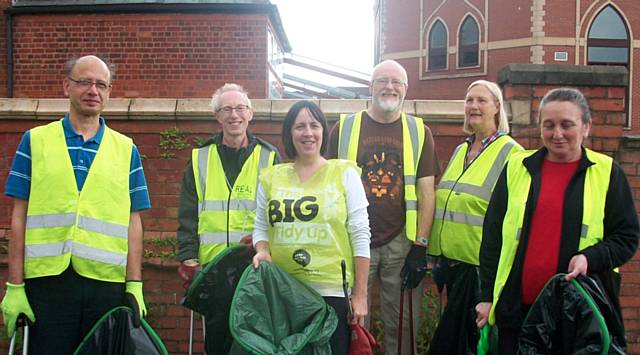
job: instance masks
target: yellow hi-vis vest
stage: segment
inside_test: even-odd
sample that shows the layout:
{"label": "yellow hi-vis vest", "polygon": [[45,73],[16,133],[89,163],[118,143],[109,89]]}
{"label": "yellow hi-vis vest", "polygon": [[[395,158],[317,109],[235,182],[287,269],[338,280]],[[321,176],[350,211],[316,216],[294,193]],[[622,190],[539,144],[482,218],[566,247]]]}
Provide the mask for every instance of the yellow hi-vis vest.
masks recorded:
{"label": "yellow hi-vis vest", "polygon": [[[502,245],[493,293],[493,303],[488,320],[490,325],[495,324],[495,308],[499,300],[500,295],[511,271],[521,237],[526,205],[532,179],[522,161],[536,151],[524,151],[515,154],[510,158],[507,167],[507,179],[508,197],[507,208],[502,227]],[[609,187],[610,177],[613,161],[611,157],[585,148],[587,159],[594,164],[587,168],[584,182],[582,226],[578,249],[582,250],[603,240],[604,228],[604,218],[606,197]]]}
{"label": "yellow hi-vis vest", "polygon": [[105,126],[102,140],[81,192],[78,192],[71,160],[67,149],[62,120],[31,129],[32,173],[31,187],[27,213],[25,240],[25,278],[59,275],[71,264],[77,273],[85,277],[102,281],[125,282],[128,248],[128,230],[130,215],[129,174],[133,144],[131,139]]}
{"label": "yellow hi-vis vest", "polygon": [[343,182],[346,169],[354,169],[361,173],[355,162],[337,159],[331,159],[308,180],[301,184],[292,163],[276,165],[264,171],[260,179],[265,192],[267,208],[269,246],[273,262],[285,271],[313,288],[322,296],[343,297],[341,266],[341,261],[345,259],[347,280],[350,285],[354,285],[354,257],[347,229],[347,219],[346,190]]}
{"label": "yellow hi-vis vest", "polygon": [[215,143],[192,151],[192,162],[198,201],[199,260],[202,265],[208,263],[231,243],[238,243],[242,237],[252,233],[255,218],[257,182],[260,170],[273,164],[275,153],[264,146],[257,144],[245,162],[233,186],[229,186]]}
{"label": "yellow hi-vis vest", "polygon": [[494,186],[509,156],[514,152],[521,151],[522,147],[509,136],[504,135],[499,137],[485,148],[477,158],[465,169],[465,159],[469,145],[465,142],[456,148],[436,190],[436,208],[429,246],[429,254],[437,256],[442,255],[448,258],[474,265],[479,265],[479,254],[484,218]]}
{"label": "yellow hi-vis vest", "polygon": [[[408,239],[415,242],[417,230],[417,223],[418,207],[416,191],[416,177],[418,165],[424,142],[425,136],[425,130],[422,118],[407,115],[403,112],[401,115],[403,143],[403,167],[404,195],[406,210],[405,232]],[[338,158],[351,160],[357,162],[357,156],[363,110],[357,113],[349,115],[342,114],[340,118],[338,148]]]}

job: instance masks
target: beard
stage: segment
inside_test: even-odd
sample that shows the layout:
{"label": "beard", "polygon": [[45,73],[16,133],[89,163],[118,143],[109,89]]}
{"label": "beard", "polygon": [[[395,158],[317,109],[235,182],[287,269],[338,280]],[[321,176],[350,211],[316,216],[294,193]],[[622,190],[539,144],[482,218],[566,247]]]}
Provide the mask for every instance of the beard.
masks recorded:
{"label": "beard", "polygon": [[393,112],[399,109],[402,103],[401,99],[397,98],[394,100],[389,100],[383,101],[382,99],[381,101],[379,97],[374,97],[374,104],[378,106],[380,110],[384,111],[385,112]]}

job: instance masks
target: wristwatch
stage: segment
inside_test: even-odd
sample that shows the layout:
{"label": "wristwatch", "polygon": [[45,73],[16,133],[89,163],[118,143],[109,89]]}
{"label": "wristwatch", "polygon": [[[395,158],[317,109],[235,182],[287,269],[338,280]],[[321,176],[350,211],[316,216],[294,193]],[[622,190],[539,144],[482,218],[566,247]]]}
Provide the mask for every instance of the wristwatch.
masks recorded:
{"label": "wristwatch", "polygon": [[415,244],[417,244],[421,246],[426,247],[428,246],[428,241],[427,237],[422,237],[416,236]]}

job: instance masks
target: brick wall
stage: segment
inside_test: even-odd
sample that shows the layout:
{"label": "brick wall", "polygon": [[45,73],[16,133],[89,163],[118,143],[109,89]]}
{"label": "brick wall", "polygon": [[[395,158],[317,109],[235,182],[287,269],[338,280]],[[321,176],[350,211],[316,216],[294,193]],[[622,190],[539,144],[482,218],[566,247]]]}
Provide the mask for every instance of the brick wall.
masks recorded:
{"label": "brick wall", "polygon": [[[461,99],[469,82],[479,79],[496,80],[498,71],[509,63],[531,63],[532,46],[540,46],[545,51],[542,64],[575,64],[576,57],[579,64],[586,65],[585,45],[590,25],[602,6],[611,5],[620,10],[630,35],[630,63],[639,63],[640,51],[633,44],[637,39],[640,9],[636,0],[618,0],[614,2],[596,1],[546,1],[522,0],[494,0],[486,2],[481,0],[459,1],[421,1],[423,13],[416,12],[414,4],[408,7],[405,0],[385,0],[385,7],[393,10],[384,13],[384,33],[378,35],[386,41],[380,56],[383,59],[396,59],[407,68],[410,83],[408,97],[415,99]],[[424,65],[420,67],[419,60],[421,44],[419,38],[421,17],[426,23],[423,29],[428,30],[435,19],[441,19],[448,29],[449,41],[449,67],[445,70],[425,71]],[[456,68],[457,37],[460,24],[467,14],[473,15],[478,22],[480,30],[480,68]],[[631,111],[631,132],[637,135],[640,130],[640,97],[636,94],[640,89],[640,75],[630,65]],[[544,3],[542,24],[532,22],[532,7],[533,3]],[[554,51],[568,52],[569,57],[567,62],[555,62]],[[534,41],[531,28],[542,26],[544,37],[537,37],[542,41]],[[489,45],[486,64],[484,58],[486,40]],[[579,53],[575,53],[575,41],[581,42]],[[425,32],[422,45],[424,52],[428,33]],[[448,77],[441,79],[429,79],[443,75]],[[581,6],[576,16],[576,4]],[[575,25],[579,25],[577,35]],[[455,78],[461,75],[466,77]]]}
{"label": "brick wall", "polygon": [[[179,115],[167,119],[167,113],[131,112],[118,116],[114,111],[105,114],[111,127],[132,137],[145,158],[143,162],[151,196],[153,208],[142,215],[145,234],[144,290],[149,312],[147,319],[160,336],[171,354],[187,354],[188,344],[189,312],[179,304],[184,292],[176,272],[177,264],[170,255],[174,247],[178,198],[181,177],[189,155],[189,149],[178,151],[160,149],[161,132],[176,127],[188,135],[188,143],[194,143],[194,137],[204,138],[218,129],[217,124],[206,111],[206,100],[201,100],[193,106],[202,107],[196,112],[186,109]],[[611,153],[624,166],[635,194],[636,201],[640,200],[640,147],[634,147],[632,138],[621,139],[620,118],[620,88],[582,87],[594,106],[594,137],[590,143],[593,147]],[[405,110],[426,118],[435,138],[437,153],[443,168],[457,143],[463,139],[462,126],[462,102],[413,101],[405,103]],[[48,115],[28,114],[17,109],[17,105],[7,109],[0,99],[0,140],[5,144],[0,144],[0,187],[4,185],[16,146],[23,132],[31,127],[42,124]],[[623,284],[621,299],[631,354],[640,354],[640,303],[636,300],[640,288],[640,260],[635,258],[622,268]],[[283,115],[294,100],[255,100],[254,106],[261,107],[250,127],[253,132],[280,146],[280,129]],[[528,117],[534,117],[541,94],[553,86],[518,85],[506,84],[504,93],[510,102],[528,100]],[[3,195],[0,199],[0,283],[6,280],[6,243],[10,236],[9,227],[11,200]],[[339,112],[352,112],[366,107],[366,102],[357,100],[321,100],[320,105],[333,121]],[[538,131],[529,120],[513,125],[514,137],[527,148],[539,146]],[[32,105],[45,112],[46,101]],[[196,339],[201,339],[201,324],[197,322]],[[195,346],[196,353],[201,353],[203,344],[199,340]],[[142,104],[138,98],[139,107],[157,107],[161,104]],[[0,352],[6,349],[5,339],[0,337]],[[161,158],[168,153],[175,153],[175,157],[168,159]],[[180,101],[171,107],[183,107]]]}
{"label": "brick wall", "polygon": [[[132,137],[144,157],[143,162],[153,208],[142,213],[146,257],[143,267],[144,291],[149,313],[147,319],[162,339],[170,354],[187,354],[188,346],[189,312],[179,304],[184,294],[182,283],[176,272],[178,264],[173,257],[166,257],[173,253],[176,238],[178,199],[183,171],[190,155],[190,148],[178,151],[159,149],[161,137],[159,133],[175,127],[188,134],[188,143],[193,144],[196,137],[204,138],[219,129],[213,119],[186,120],[179,122],[168,120],[149,119],[141,121],[129,121],[109,120],[107,116],[109,126]],[[24,131],[34,126],[41,125],[43,121],[21,119],[17,120],[0,118],[0,185],[3,189],[17,145]],[[4,285],[6,278],[6,262],[7,242],[10,237],[10,219],[12,200],[3,195],[0,199],[0,284]],[[250,129],[262,137],[280,146],[279,137],[280,122],[255,120]],[[0,336],[0,352],[6,352],[6,339]],[[202,339],[201,322],[197,322],[196,339]],[[203,353],[203,344],[198,341],[193,349],[198,353]],[[169,159],[161,158],[161,153],[175,153],[175,157]]]}
{"label": "brick wall", "polygon": [[[188,97],[199,98],[210,97],[214,89],[227,82],[233,81],[242,85],[256,98],[267,98],[267,28],[270,24],[268,14],[173,14],[68,14],[52,15],[44,14],[14,15],[14,97],[62,97],[61,79],[64,74],[60,64],[75,55],[94,53],[102,54],[110,58],[118,67],[117,75],[112,97]],[[3,48],[5,25],[0,30],[0,81],[0,98],[5,90],[4,79],[6,54]]]}
{"label": "brick wall", "polygon": [[[6,88],[7,76],[6,70],[7,66],[6,45],[6,16],[0,16],[0,97],[6,97],[7,95]],[[2,13],[6,8],[10,6],[11,0],[0,0],[0,13]]]}

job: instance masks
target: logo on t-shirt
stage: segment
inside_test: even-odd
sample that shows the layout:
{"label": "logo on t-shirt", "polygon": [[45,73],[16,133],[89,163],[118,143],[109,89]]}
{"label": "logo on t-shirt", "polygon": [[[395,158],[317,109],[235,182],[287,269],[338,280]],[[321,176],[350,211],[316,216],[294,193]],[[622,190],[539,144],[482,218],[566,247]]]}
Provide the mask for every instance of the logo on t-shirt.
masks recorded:
{"label": "logo on t-shirt", "polygon": [[363,181],[369,198],[384,199],[389,199],[394,200],[398,198],[401,192],[402,184],[402,168],[399,154],[395,153],[390,153],[383,151],[375,151],[366,153],[366,162],[363,167]]}
{"label": "logo on t-shirt", "polygon": [[268,211],[269,221],[272,227],[275,223],[282,222],[290,223],[296,220],[303,221],[312,221],[318,214],[319,210],[319,206],[316,202],[317,198],[314,196],[304,196],[298,199],[284,199],[281,201],[273,199],[268,202]]}
{"label": "logo on t-shirt", "polygon": [[292,259],[298,264],[304,267],[306,267],[310,262],[311,257],[309,253],[306,250],[302,249],[297,249],[299,250],[295,250],[292,256]]}

